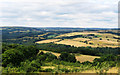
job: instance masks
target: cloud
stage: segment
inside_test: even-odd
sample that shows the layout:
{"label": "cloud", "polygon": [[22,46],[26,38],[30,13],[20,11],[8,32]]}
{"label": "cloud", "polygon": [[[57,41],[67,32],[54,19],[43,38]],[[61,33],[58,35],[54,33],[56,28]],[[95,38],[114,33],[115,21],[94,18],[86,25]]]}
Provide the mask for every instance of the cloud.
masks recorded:
{"label": "cloud", "polygon": [[55,0],[53,1],[49,0],[45,1],[41,0],[34,0],[34,3],[33,0],[25,0],[27,1],[22,0],[18,0],[14,1],[4,0],[5,1],[0,1],[0,10],[1,8],[0,17],[0,25],[3,26],[11,26],[9,25],[24,26],[39,27],[86,27],[84,28],[88,27],[101,28],[101,27],[108,28],[117,28],[118,26],[117,14],[118,8],[117,6],[118,0],[114,1],[114,0],[105,1],[107,0],[73,0],[59,0],[61,1]]}

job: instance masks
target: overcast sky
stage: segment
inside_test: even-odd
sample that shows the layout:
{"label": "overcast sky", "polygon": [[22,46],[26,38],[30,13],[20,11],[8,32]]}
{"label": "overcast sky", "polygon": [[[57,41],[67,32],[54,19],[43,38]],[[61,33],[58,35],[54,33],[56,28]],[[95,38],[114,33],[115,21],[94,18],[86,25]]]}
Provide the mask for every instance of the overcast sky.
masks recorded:
{"label": "overcast sky", "polygon": [[22,26],[39,27],[74,27],[91,28],[117,28],[118,26],[118,1],[120,0],[43,0],[45,1],[41,0],[4,0],[2,1],[0,0],[0,26]]}

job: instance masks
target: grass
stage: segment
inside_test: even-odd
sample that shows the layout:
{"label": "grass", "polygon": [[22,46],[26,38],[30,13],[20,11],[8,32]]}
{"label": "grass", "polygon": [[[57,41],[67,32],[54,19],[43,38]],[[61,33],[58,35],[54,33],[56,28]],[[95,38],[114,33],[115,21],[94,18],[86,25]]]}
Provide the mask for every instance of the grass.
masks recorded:
{"label": "grass", "polygon": [[[96,66],[88,65],[84,65],[77,63],[73,63],[61,61],[60,60],[58,65],[58,61],[56,64],[56,61],[53,60],[52,62],[48,62],[44,64],[46,65],[42,66],[42,69],[45,69],[43,70],[48,69],[53,69],[55,72],[55,70],[60,71],[62,71],[63,74],[65,72],[61,70],[69,70],[70,72],[71,74],[71,72],[74,73],[96,73],[96,70],[93,68]],[[108,69],[107,73],[118,73],[118,68],[116,67],[111,67],[113,68],[109,68],[109,71]]]}
{"label": "grass", "polygon": [[[67,33],[56,36],[57,35],[51,35],[47,37],[52,38],[54,38],[52,37],[56,38],[69,36],[82,35],[86,37],[86,38],[81,37],[70,39],[61,39],[63,40],[59,39],[52,39],[44,40],[36,42],[37,43],[48,43],[53,42],[57,44],[62,44],[74,46],[79,47],[85,47],[89,46],[94,47],[114,47],[112,48],[118,47],[118,44],[117,39],[113,38],[114,37],[120,37],[118,36],[113,34],[107,33],[97,33],[100,31],[88,31],[90,32],[86,31],[84,32],[77,32]],[[94,34],[96,36],[98,37],[91,36],[88,36],[88,34]],[[85,43],[86,40],[88,43]],[[93,39],[88,38],[90,37]],[[99,39],[102,38],[102,40]]]}
{"label": "grass", "polygon": [[101,58],[97,56],[84,55],[78,55],[80,56],[76,56],[77,61],[83,62],[87,61],[94,62],[92,61],[96,58]]}
{"label": "grass", "polygon": [[[118,68],[117,67],[113,67],[111,68],[106,72],[109,73],[118,73]],[[94,70],[86,70],[82,72],[80,73],[96,73],[96,71]]]}
{"label": "grass", "polygon": [[[56,42],[54,43],[61,44],[72,45],[73,46],[80,47],[84,46],[85,47],[89,46],[94,47],[114,47],[112,48],[118,47],[118,44],[117,39],[113,38],[114,37],[120,37],[118,36],[113,34],[107,33],[100,33],[93,31],[95,32],[91,31],[89,32],[76,32],[64,34],[57,36],[55,37],[62,37],[69,36],[82,35],[87,37],[85,38],[80,37],[80,38],[67,39],[61,40],[63,41]],[[89,36],[86,36],[89,34],[93,34],[98,37],[94,37],[92,36],[91,35],[92,39],[89,39]],[[84,43],[86,41],[89,43]],[[99,39],[102,38],[102,40]]]}
{"label": "grass", "polygon": [[61,39],[47,39],[49,40],[44,40],[36,42],[37,43],[48,43],[58,41]]}
{"label": "grass", "polygon": [[96,37],[103,37],[100,35],[96,35]]}
{"label": "grass", "polygon": [[53,38],[58,35],[51,35],[47,37],[49,38]]}
{"label": "grass", "polygon": [[[81,63],[87,61],[94,62],[92,61],[96,58],[100,58],[98,56],[94,56],[86,55],[79,54],[75,54],[75,56],[78,62],[79,60]],[[39,50],[41,51],[39,53],[42,51],[45,53],[49,52],[53,54],[58,57],[60,56],[60,53],[57,53],[49,51]]]}
{"label": "grass", "polygon": [[64,40],[63,40],[59,42],[54,42],[57,44],[62,44],[74,46],[79,47],[85,46],[83,47],[91,46],[93,46],[82,42],[76,41],[70,39],[66,39]]}
{"label": "grass", "polygon": [[60,53],[51,52],[51,51],[40,50],[39,53],[41,52],[41,51],[45,53],[49,52],[53,54],[58,57],[59,57]]}
{"label": "grass", "polygon": [[[53,39],[49,39],[36,42],[37,43],[48,43],[53,42],[57,44],[62,44],[74,46],[79,47],[85,47],[89,46],[94,47],[114,47],[112,48],[118,47],[118,39],[113,38],[116,37],[118,37],[116,38],[120,37],[120,36],[114,35],[115,34],[105,33],[98,33],[101,32],[106,32],[103,30],[104,31],[100,30],[102,31],[91,31],[87,32],[89,31],[79,32],[74,32],[62,34],[57,36],[57,34],[53,35],[49,35],[48,38],[53,38]],[[71,36],[75,36],[76,35],[81,35],[85,37],[79,37],[71,39],[54,39],[55,38],[59,38],[62,37],[60,38],[64,37],[69,36],[67,37]],[[46,34],[39,35],[39,37],[45,35],[50,33],[44,33]],[[90,36],[89,34],[94,34],[94,36]],[[88,43],[85,43],[86,40]],[[102,38],[102,40],[99,39]],[[95,36],[97,37],[94,37]]]}

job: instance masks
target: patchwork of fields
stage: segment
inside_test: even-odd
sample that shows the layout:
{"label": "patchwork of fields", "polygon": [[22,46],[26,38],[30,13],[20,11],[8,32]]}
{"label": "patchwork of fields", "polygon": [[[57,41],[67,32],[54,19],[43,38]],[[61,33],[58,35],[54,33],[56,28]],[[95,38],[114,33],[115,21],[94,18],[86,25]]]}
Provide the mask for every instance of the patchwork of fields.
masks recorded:
{"label": "patchwork of fields", "polygon": [[118,44],[120,36],[114,35],[115,34],[105,33],[99,33],[99,30],[98,32],[96,31],[89,31],[91,32],[85,31],[87,32],[75,32],[63,34],[53,37],[56,39],[49,39],[36,42],[37,43],[48,43],[52,42],[58,44],[62,44],[74,46],[79,47],[85,47],[89,46],[94,47],[114,47],[112,48],[118,47]]}

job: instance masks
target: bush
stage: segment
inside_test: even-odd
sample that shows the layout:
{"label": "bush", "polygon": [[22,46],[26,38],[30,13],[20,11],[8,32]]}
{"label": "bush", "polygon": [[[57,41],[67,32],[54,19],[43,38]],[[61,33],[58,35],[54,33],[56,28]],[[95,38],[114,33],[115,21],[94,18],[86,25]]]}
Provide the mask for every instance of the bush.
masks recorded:
{"label": "bush", "polygon": [[109,55],[105,55],[100,58],[95,58],[93,62],[94,67],[95,66],[99,63],[107,62],[107,65],[108,63],[110,67],[115,67],[118,62],[118,58],[120,57],[110,54]]}
{"label": "bush", "polygon": [[40,61],[48,61],[49,62],[54,60],[57,59],[57,56],[56,56],[51,53],[45,53],[41,54],[38,54],[40,55],[36,58]]}
{"label": "bush", "polygon": [[98,62],[111,61],[117,61],[118,58],[119,57],[112,54],[108,54],[106,55],[100,57],[102,58],[98,58],[94,59],[94,62]]}
{"label": "bush", "polygon": [[80,63],[80,61],[76,61],[76,63]]}
{"label": "bush", "polygon": [[91,62],[87,61],[81,63],[84,65],[86,65],[93,64]]}
{"label": "bush", "polygon": [[63,68],[59,70],[61,70],[61,71],[66,73],[70,72],[70,70],[66,68]]}
{"label": "bush", "polygon": [[25,72],[36,72],[34,71],[38,72],[37,71],[39,72],[41,68],[41,63],[36,60],[31,61],[31,62],[28,60],[24,61],[26,62],[21,62],[20,69],[21,70],[23,70]]}
{"label": "bush", "polygon": [[45,72],[52,72],[54,70],[50,68],[48,68],[43,71]]}
{"label": "bush", "polygon": [[70,62],[76,62],[76,60],[75,55],[65,52],[61,53],[61,55],[59,56],[59,60]]}
{"label": "bush", "polygon": [[37,71],[37,68],[32,66],[28,66],[26,69],[26,72],[33,72]]}
{"label": "bush", "polygon": [[5,66],[6,66],[10,63],[14,65],[19,65],[20,62],[23,61],[23,57],[24,59],[23,55],[24,56],[22,52],[18,50],[12,49],[8,49],[10,50],[6,50],[4,53],[3,55],[2,53],[2,65]]}

